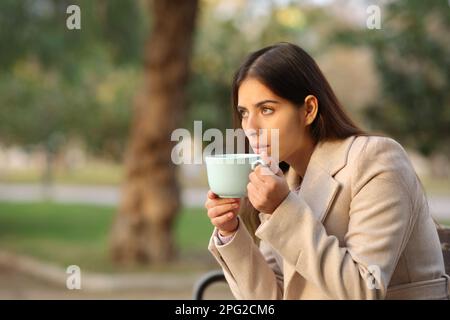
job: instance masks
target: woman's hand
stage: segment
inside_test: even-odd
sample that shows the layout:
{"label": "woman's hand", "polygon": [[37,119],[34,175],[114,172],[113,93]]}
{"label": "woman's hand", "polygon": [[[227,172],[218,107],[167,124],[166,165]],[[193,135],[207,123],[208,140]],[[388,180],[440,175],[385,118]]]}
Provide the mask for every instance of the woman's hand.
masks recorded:
{"label": "woman's hand", "polygon": [[290,191],[289,187],[281,169],[277,166],[273,166],[268,158],[263,156],[264,161],[269,162],[270,167],[267,167],[259,165],[254,171],[249,174],[250,181],[247,188],[248,197],[254,208],[261,212],[265,213],[272,214],[275,210],[287,196]]}
{"label": "woman's hand", "polygon": [[208,209],[208,217],[210,218],[211,222],[219,231],[222,236],[227,236],[233,234],[237,230],[238,226],[238,220],[237,216],[240,204],[240,198],[220,198],[215,194],[211,191],[208,191],[207,198],[205,204],[205,208]]}

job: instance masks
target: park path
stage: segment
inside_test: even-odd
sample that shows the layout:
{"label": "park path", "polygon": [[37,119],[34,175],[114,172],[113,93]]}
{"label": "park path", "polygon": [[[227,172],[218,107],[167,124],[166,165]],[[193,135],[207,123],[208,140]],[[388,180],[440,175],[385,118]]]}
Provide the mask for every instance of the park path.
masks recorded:
{"label": "park path", "polygon": [[[37,184],[12,184],[0,183],[0,201],[8,200],[9,201],[36,201],[44,199],[50,199],[56,202],[67,203],[87,203],[92,204],[115,205],[120,201],[120,188],[115,186],[87,186],[65,185],[55,185],[48,189],[42,188],[42,186]],[[428,195],[430,211],[436,220],[445,220],[450,221],[450,195]],[[207,188],[189,188],[182,190],[182,202],[185,207],[203,207],[207,192]]]}
{"label": "park path", "polygon": [[[117,205],[120,199],[120,188],[116,186],[109,186],[61,185],[55,185],[46,189],[42,185],[36,184],[0,183],[0,201],[37,201],[45,199],[52,200],[56,202],[67,203],[80,203],[106,205]],[[185,206],[190,207],[194,207],[203,206],[206,197],[207,189],[201,188],[190,188],[182,190],[182,201]]]}
{"label": "park path", "polygon": [[[69,290],[63,285],[55,285],[13,269],[0,266],[0,300],[54,299],[58,300],[75,299],[126,299],[177,300],[192,299],[193,295],[194,279],[191,277],[182,284],[176,288],[170,285],[151,288],[133,288],[118,290],[86,290],[82,288],[79,290]],[[222,299],[229,300],[234,299],[226,283],[219,283],[213,285],[205,291],[204,299]],[[176,277],[155,275],[159,277],[159,284],[164,281],[172,283],[177,280]]]}
{"label": "park path", "polygon": [[[192,299],[194,290],[201,279],[205,276],[205,272],[142,272],[98,273],[78,269],[79,283],[82,288],[69,290],[67,284],[74,276],[61,266],[47,261],[42,261],[36,258],[0,250],[0,299],[140,299]],[[234,299],[225,281],[211,285],[205,292],[204,299]]]}
{"label": "park path", "polygon": [[[84,288],[80,290],[70,290],[66,288],[65,283],[67,275],[65,271],[46,262],[34,260],[30,257],[23,257],[7,252],[2,252],[0,247],[0,300],[5,299],[165,299],[192,299],[194,286],[203,274],[172,274],[150,273],[125,275],[97,274],[83,275]],[[0,201],[38,201],[46,199],[61,203],[83,203],[105,205],[115,205],[119,202],[120,188],[112,186],[88,186],[56,185],[49,189],[44,189],[41,185],[33,184],[10,184],[0,183]],[[190,189],[182,191],[182,200],[184,205],[190,207],[203,206],[207,189]],[[205,295],[205,299],[233,299],[228,287],[225,283],[219,283],[208,289]]]}

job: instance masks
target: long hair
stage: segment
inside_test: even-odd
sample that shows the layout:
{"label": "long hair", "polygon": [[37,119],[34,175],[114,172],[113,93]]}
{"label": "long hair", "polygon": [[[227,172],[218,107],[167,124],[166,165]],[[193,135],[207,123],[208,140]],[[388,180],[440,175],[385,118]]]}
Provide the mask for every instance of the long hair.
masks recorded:
{"label": "long hair", "polygon": [[[248,55],[234,75],[232,86],[232,108],[233,120],[235,129],[242,128],[241,124],[242,118],[237,109],[239,87],[246,78],[255,78],[266,86],[277,95],[289,101],[300,108],[304,105],[305,98],[309,95],[313,95],[317,98],[319,107],[317,115],[310,127],[310,133],[315,143],[326,140],[344,139],[354,135],[366,135],[366,133],[355,124],[346,113],[337,98],[328,82],[313,58],[300,47],[290,43],[283,42],[263,48]],[[258,211],[252,206],[249,200],[246,198],[241,201],[240,216],[256,243],[259,242],[254,233],[259,225]],[[282,161],[279,168],[285,173],[289,170],[289,165]],[[246,152],[249,152],[249,142],[246,137]]]}

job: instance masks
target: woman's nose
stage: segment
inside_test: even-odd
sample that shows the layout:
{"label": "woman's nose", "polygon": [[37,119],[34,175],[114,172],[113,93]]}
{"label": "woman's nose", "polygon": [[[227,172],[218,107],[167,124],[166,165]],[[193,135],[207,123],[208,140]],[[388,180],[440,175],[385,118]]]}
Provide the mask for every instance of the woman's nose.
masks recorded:
{"label": "woman's nose", "polygon": [[248,117],[246,128],[252,135],[257,135],[260,128],[260,126],[257,119],[256,119],[255,115],[250,114]]}

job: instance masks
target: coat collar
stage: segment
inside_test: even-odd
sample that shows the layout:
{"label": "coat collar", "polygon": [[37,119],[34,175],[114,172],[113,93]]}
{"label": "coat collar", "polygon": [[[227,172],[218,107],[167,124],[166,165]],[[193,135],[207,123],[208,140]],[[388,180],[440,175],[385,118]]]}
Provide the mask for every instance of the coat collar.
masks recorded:
{"label": "coat collar", "polygon": [[[325,141],[317,144],[311,156],[299,193],[298,193],[310,207],[319,221],[323,222],[325,219],[332,202],[339,188],[339,183],[332,177],[346,165],[349,151],[356,136],[352,136],[343,140]],[[285,176],[290,189],[293,191],[300,185],[300,177],[291,166]],[[270,218],[270,214],[260,213],[261,223]]]}
{"label": "coat collar", "polygon": [[[311,209],[317,220],[323,223],[339,190],[340,184],[334,179],[334,175],[346,165],[349,151],[355,137],[353,136],[343,140],[327,141],[318,144],[313,151],[298,194],[308,205]],[[291,281],[296,272],[295,267],[284,263],[284,278],[285,292],[291,292],[287,289],[291,286]],[[286,174],[286,179],[291,190],[296,189],[300,182],[300,178],[292,167]]]}
{"label": "coat collar", "polygon": [[[356,136],[352,136],[343,140],[325,141],[317,144],[312,154],[302,182],[299,194],[311,208],[313,213],[320,222],[324,221],[340,186],[339,182],[334,179],[335,174],[341,170],[346,165],[349,151]],[[291,167],[290,178],[296,181],[300,181],[299,177]]]}
{"label": "coat collar", "polygon": [[[311,179],[311,171],[320,171],[327,174],[332,177],[346,165],[349,150],[356,136],[352,136],[342,140],[324,141],[317,144],[311,156],[307,169],[305,173],[304,180]],[[292,167],[290,167],[286,175],[287,182],[291,190],[294,190],[300,184],[300,178]],[[306,185],[305,181],[302,185]]]}

